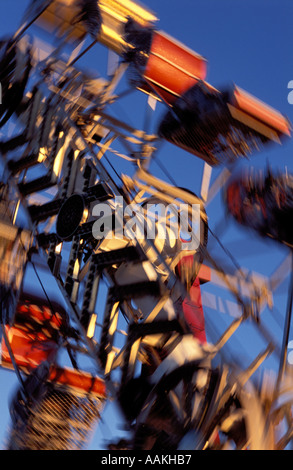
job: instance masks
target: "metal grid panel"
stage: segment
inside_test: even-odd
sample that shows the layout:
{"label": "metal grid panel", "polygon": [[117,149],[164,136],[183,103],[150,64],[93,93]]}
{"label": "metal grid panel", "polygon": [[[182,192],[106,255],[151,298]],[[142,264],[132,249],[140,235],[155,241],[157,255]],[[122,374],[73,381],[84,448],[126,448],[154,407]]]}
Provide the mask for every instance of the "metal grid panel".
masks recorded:
{"label": "metal grid panel", "polygon": [[19,415],[12,429],[9,442],[9,450],[76,450],[84,448],[88,443],[92,433],[98,422],[102,406],[102,400],[90,394],[77,394],[71,390],[47,383],[46,391],[44,397],[36,404],[27,410],[29,415],[27,419],[22,419]]}

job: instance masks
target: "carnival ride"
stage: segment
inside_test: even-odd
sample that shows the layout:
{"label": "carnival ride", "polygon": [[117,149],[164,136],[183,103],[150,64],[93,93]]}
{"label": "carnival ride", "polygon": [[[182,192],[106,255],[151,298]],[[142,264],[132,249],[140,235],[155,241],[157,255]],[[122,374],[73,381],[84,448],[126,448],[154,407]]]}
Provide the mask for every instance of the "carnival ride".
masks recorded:
{"label": "carnival ride", "polygon": [[[293,373],[285,366],[292,305],[292,280],[289,289],[282,344],[270,335],[262,318],[262,311],[271,304],[275,287],[279,281],[280,269],[270,278],[236,268],[229,272],[208,250],[208,233],[212,236],[206,211],[206,202],[223,186],[227,209],[239,223],[253,228],[258,233],[288,247],[289,254],[283,267],[287,268],[291,247],[292,176],[288,175],[261,174],[235,175],[234,169],[240,159],[262,150],[269,143],[277,144],[291,135],[290,122],[278,112],[237,87],[219,91],[206,81],[206,60],[157,28],[158,19],[153,12],[131,0],[41,0],[31,2],[20,27],[13,37],[1,40],[0,75],[3,100],[0,110],[1,141],[0,270],[2,344],[1,367],[13,369],[19,380],[19,388],[11,403],[11,426],[8,442],[8,449],[77,449],[86,445],[107,401],[114,400],[119,404],[129,431],[129,440],[110,444],[111,449],[284,449],[292,442],[292,409]],[[167,141],[204,161],[203,182],[200,195],[157,178],[149,169],[162,141]],[[200,285],[206,282],[214,283],[229,292],[235,303],[235,317],[214,342],[206,340]],[[149,107],[146,111],[145,129],[137,129],[111,112],[118,101],[129,93],[144,93],[150,105],[157,103],[165,110],[155,133],[149,133]],[[233,355],[228,358],[223,354],[224,345],[248,321],[262,338],[264,347],[244,368]],[[43,297],[39,298],[24,289],[24,278],[28,267],[49,272],[58,286],[65,305],[56,303],[43,288]],[[115,57],[115,65],[105,79],[78,68],[78,60],[99,44],[106,46]],[[269,355],[276,355],[279,362],[278,376],[270,383],[266,375],[256,382],[253,377]],[[182,204],[186,208],[188,235],[195,244],[187,250],[183,248],[188,239],[179,229]],[[118,172],[108,155],[125,161],[130,173]],[[212,168],[222,166],[223,170],[213,187],[209,188]],[[151,213],[155,237],[148,237],[145,222]],[[52,44],[46,45],[37,37],[49,32]],[[160,237],[163,217],[170,208],[164,235]],[[96,368],[91,374],[83,364],[88,361]],[[198,221],[194,223],[193,206],[198,207]],[[62,365],[65,352],[72,367]],[[14,122],[9,138],[5,127]]]}

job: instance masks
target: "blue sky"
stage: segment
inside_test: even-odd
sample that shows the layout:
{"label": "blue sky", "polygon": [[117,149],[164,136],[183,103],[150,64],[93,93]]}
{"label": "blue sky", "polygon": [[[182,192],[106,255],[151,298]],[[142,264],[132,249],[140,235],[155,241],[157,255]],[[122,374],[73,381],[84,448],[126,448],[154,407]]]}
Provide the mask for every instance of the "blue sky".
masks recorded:
{"label": "blue sky", "polygon": [[[288,104],[288,82],[293,79],[293,35],[292,30],[293,4],[291,0],[147,0],[143,3],[150,7],[159,17],[158,27],[208,59],[208,68],[207,81],[218,88],[234,83],[285,114],[293,123],[293,105]],[[242,266],[259,272],[269,276],[283,259],[286,252],[273,244],[268,244],[240,229],[231,221],[228,229],[223,235],[221,239]],[[195,157],[166,143],[158,155],[159,159],[173,176],[178,184],[199,193],[203,166],[203,162]],[[253,157],[249,162],[243,161],[239,166],[253,165],[262,168],[269,164],[274,168],[293,170],[293,141],[287,141],[281,146],[274,146]],[[0,0],[0,36],[13,32],[18,26],[27,1],[21,0]],[[0,371],[0,447],[2,446],[8,419],[8,401],[15,383],[15,376],[10,372]],[[244,348],[237,351],[237,345],[231,345],[232,350],[245,359],[262,345],[260,338],[244,328],[239,340]],[[120,434],[118,428],[111,429],[107,416],[117,416],[115,409],[111,408],[105,419],[106,424],[101,426],[95,435],[90,448],[103,448],[103,437],[111,438],[111,434]],[[210,225],[213,230],[223,218],[224,214],[222,198],[219,194],[207,209]],[[206,307],[207,322],[214,322],[219,331],[232,320],[227,313],[215,314],[215,310]],[[143,113],[139,99],[131,100],[124,111],[135,122]],[[282,321],[286,299],[286,290],[281,288],[275,300]],[[203,295],[212,302],[217,298],[218,290],[207,283],[203,288]],[[281,326],[275,327],[276,320],[267,315],[267,325],[281,338]],[[99,70],[99,58],[92,50],[89,62],[90,68]],[[158,177],[165,178],[158,167],[154,167]],[[212,175],[213,181],[218,174],[217,170]]]}

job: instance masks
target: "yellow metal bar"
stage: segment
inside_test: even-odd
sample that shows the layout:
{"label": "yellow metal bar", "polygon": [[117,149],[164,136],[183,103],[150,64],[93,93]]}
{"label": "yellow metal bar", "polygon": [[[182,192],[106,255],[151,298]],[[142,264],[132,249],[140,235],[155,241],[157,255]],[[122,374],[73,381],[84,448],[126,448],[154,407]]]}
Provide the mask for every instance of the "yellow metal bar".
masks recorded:
{"label": "yellow metal bar", "polygon": [[[121,53],[124,43],[123,37],[124,25],[127,21],[129,17],[142,26],[147,27],[153,26],[158,20],[157,16],[149,9],[142,5],[131,0],[100,0],[98,3],[102,19],[102,24],[100,33],[97,40],[117,53]],[[51,5],[47,8],[37,21],[38,24],[53,33],[58,28],[63,34],[67,31],[69,35],[68,40],[81,40],[87,32],[81,23],[75,24],[76,18],[79,12],[75,0],[54,0]]]}

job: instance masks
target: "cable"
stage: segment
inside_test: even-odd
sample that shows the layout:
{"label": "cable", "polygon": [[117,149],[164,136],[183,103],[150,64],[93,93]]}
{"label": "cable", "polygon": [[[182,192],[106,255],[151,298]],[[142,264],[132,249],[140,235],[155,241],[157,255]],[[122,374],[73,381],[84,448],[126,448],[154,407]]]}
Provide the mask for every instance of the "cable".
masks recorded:
{"label": "cable", "polygon": [[170,174],[165,167],[156,156],[154,153],[153,158],[154,160],[163,172],[168,178],[173,185],[177,187],[178,187],[175,180],[174,179]]}

